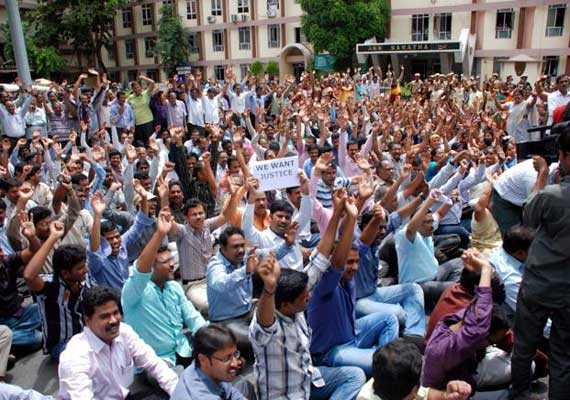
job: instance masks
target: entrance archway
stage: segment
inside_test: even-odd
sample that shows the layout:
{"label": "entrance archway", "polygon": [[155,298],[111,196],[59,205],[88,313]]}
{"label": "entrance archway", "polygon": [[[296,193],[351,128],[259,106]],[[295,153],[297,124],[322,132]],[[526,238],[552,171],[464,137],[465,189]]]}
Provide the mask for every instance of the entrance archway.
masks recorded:
{"label": "entrance archway", "polygon": [[279,68],[280,66],[280,77],[282,78],[286,75],[292,75],[297,76],[305,69],[312,56],[312,51],[302,44],[294,43],[286,46],[281,50]]}

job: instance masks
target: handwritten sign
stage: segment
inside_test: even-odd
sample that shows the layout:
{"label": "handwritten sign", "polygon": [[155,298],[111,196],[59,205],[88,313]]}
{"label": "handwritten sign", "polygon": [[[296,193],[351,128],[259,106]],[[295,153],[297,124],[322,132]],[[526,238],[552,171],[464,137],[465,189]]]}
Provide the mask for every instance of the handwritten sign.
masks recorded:
{"label": "handwritten sign", "polygon": [[300,184],[298,176],[298,159],[297,155],[292,157],[280,158],[254,163],[251,171],[253,175],[259,179],[260,186],[259,190],[264,191],[278,189],[282,189],[290,187],[299,186]]}

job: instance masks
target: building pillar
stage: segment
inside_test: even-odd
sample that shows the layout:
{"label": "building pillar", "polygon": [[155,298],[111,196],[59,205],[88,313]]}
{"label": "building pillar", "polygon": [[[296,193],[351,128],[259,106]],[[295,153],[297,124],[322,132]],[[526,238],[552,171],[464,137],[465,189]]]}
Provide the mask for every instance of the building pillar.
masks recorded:
{"label": "building pillar", "polygon": [[18,3],[17,0],[6,0],[5,2],[8,14],[8,18],[14,55],[18,74],[24,85],[27,87],[32,84],[30,69],[24,37],[22,24],[18,7]]}
{"label": "building pillar", "polygon": [[453,54],[451,53],[440,53],[440,57],[441,73],[446,74],[452,72],[453,58]]}

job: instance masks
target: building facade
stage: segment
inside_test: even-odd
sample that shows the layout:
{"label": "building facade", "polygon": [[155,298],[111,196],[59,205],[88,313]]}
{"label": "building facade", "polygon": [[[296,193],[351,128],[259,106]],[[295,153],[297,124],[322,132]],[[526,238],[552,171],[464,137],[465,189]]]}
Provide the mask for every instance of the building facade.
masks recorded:
{"label": "building facade", "polygon": [[245,75],[250,64],[256,61],[266,63],[270,61],[280,62],[280,73],[291,73],[298,72],[304,68],[304,63],[311,58],[311,50],[301,31],[301,9],[296,0],[183,0],[155,1],[143,0],[136,1],[117,11],[114,24],[114,47],[103,55],[104,59],[112,78],[125,81],[134,79],[139,70],[154,78],[164,79],[165,75],[161,69],[154,50],[157,39],[157,26],[162,6],[173,6],[184,25],[190,32],[191,56],[189,63],[192,67],[202,69],[205,76],[223,80],[225,67],[231,64],[238,78]]}
{"label": "building facade", "polygon": [[570,72],[570,2],[566,0],[422,0],[396,1],[392,0],[390,25],[384,45],[371,46],[374,40],[368,41],[369,46],[359,46],[359,61],[371,61],[385,66],[389,62],[396,70],[402,64],[410,74],[419,73],[423,76],[438,72],[443,73],[454,72],[485,77],[495,72],[503,76],[515,76],[527,75],[530,81],[543,74],[554,76]]}

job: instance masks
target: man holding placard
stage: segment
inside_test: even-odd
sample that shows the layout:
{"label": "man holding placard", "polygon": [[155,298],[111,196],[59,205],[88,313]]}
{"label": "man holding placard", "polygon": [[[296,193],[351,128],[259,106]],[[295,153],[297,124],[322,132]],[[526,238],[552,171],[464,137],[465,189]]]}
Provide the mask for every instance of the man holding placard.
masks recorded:
{"label": "man holding placard", "polygon": [[[246,186],[248,190],[248,204],[243,214],[242,225],[246,240],[253,245],[262,249],[275,248],[281,246],[285,241],[285,234],[289,229],[292,222],[298,224],[297,230],[302,231],[306,225],[310,224],[311,214],[311,199],[309,193],[308,180],[301,171],[297,176],[301,181],[301,187],[302,195],[299,213],[296,221],[292,221],[293,207],[285,200],[275,200],[272,204],[270,210],[270,228],[263,231],[260,231],[255,228],[253,222],[253,215],[256,189],[262,183],[255,177],[249,177],[246,182]],[[291,268],[297,270],[303,270],[303,257],[300,245],[297,240],[292,244],[293,248],[280,262],[282,268]]]}

